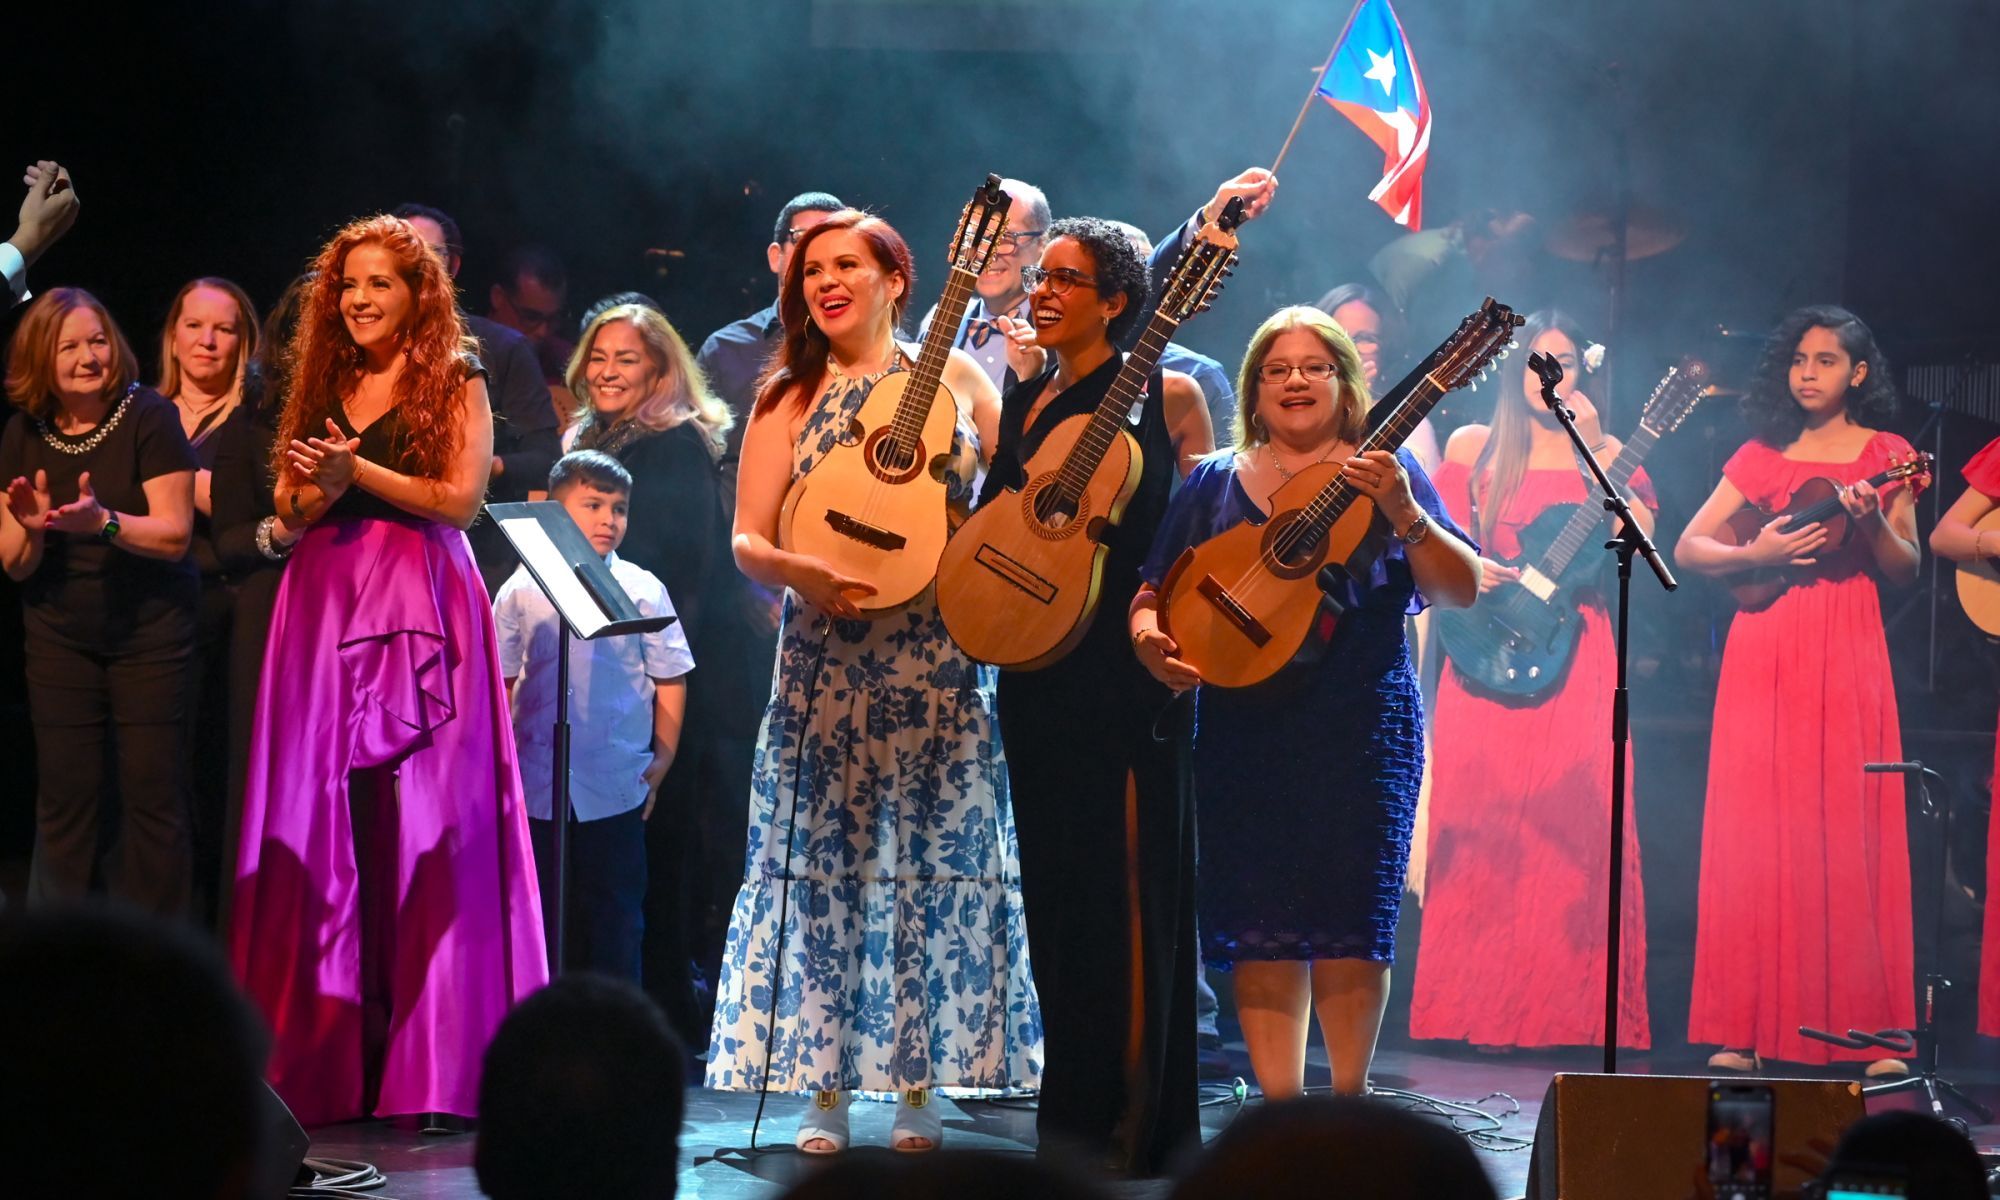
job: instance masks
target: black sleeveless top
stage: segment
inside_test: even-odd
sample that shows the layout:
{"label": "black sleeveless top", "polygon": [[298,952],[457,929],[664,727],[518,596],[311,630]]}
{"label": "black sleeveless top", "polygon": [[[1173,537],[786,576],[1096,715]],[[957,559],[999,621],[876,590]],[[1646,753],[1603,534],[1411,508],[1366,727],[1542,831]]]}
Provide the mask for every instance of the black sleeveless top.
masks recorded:
{"label": "black sleeveless top", "polygon": [[[362,430],[356,431],[341,402],[335,400],[326,412],[348,438],[359,437],[361,443],[356,452],[361,457],[402,474],[415,476],[417,472],[410,444],[410,434],[400,403],[393,405]],[[330,519],[366,518],[417,521],[425,520],[359,487],[349,487],[323,515]],[[476,356],[463,355],[467,379],[486,374]]]}
{"label": "black sleeveless top", "polygon": [[[1156,367],[1124,427],[1138,442],[1142,466],[1138,485],[1118,526],[1105,535],[1108,548],[1099,605],[1089,630],[1076,648],[1062,660],[1032,675],[1077,680],[1099,674],[1157,688],[1130,650],[1126,614],[1141,583],[1140,571],[1166,508],[1176,478],[1174,446],[1164,411],[1163,373]],[[1050,431],[1067,418],[1094,413],[1123,366],[1123,355],[1116,354],[1049,402],[1030,429],[1025,427],[1027,413],[1042,392],[1054,368],[1009,389],[1003,398],[997,444],[979,500],[983,506],[1005,487],[1019,489],[1026,482],[1022,464],[1035,455]]]}

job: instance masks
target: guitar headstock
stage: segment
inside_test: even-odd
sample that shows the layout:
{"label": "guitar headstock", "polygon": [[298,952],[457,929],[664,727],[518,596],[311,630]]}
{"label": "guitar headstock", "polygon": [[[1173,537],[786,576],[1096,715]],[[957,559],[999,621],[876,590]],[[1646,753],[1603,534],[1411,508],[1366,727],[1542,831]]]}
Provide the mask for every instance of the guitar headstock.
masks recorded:
{"label": "guitar headstock", "polygon": [[1706,363],[1692,356],[1686,356],[1667,371],[1648,400],[1640,418],[1640,424],[1658,437],[1672,433],[1683,423],[1706,393],[1711,373]]}
{"label": "guitar headstock", "polygon": [[963,210],[951,243],[949,258],[951,270],[963,270],[976,275],[984,270],[1006,229],[1011,198],[1000,186],[1000,177],[989,173]]}
{"label": "guitar headstock", "polygon": [[1479,309],[1465,318],[1459,328],[1439,351],[1429,377],[1441,392],[1456,389],[1478,380],[1510,347],[1516,330],[1525,323],[1525,318],[1488,296]]}
{"label": "guitar headstock", "polygon": [[1180,322],[1208,309],[1223,286],[1223,280],[1232,273],[1239,244],[1235,231],[1244,221],[1242,197],[1233,197],[1216,219],[1206,224],[1183,250],[1163,288],[1157,311]]}

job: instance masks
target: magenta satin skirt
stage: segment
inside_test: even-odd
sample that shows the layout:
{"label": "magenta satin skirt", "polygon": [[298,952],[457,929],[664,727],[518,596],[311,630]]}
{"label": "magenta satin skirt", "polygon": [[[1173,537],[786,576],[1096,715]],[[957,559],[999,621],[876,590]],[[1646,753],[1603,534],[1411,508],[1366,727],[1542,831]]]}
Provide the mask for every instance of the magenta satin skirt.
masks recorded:
{"label": "magenta satin skirt", "polygon": [[[233,967],[276,1034],[270,1081],[303,1124],[314,1125],[364,1116],[366,1081],[380,1080],[375,1116],[434,1111],[473,1117],[483,1051],[511,1005],[548,981],[542,919],[516,756],[488,598],[461,530],[433,522],[356,518],[315,526],[301,540],[284,574],[269,635],[249,761],[229,942]],[[360,829],[350,813],[350,776],[371,777]]]}

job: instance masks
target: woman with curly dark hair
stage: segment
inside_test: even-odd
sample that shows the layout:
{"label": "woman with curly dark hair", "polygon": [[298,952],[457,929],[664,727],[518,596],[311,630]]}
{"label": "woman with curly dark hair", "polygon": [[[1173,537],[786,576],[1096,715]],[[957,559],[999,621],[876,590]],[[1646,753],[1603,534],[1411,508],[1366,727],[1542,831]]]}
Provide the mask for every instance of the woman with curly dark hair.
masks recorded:
{"label": "woman with curly dark hair", "polygon": [[404,220],[381,215],[346,225],[320,253],[293,339],[288,386],[273,451],[276,521],[265,534],[274,543],[297,540],[275,601],[252,738],[230,936],[233,964],[275,1031],[271,1081],[305,1124],[409,1112],[474,1116],[480,1055],[509,1006],[548,979],[536,880],[488,597],[462,531],[477,517],[492,459],[492,419],[483,379],[442,264]]}
{"label": "woman with curly dark hair", "polygon": [[[1902,1028],[1913,1024],[1911,901],[1901,777],[1863,774],[1863,764],[1902,758],[1897,710],[1876,579],[1908,587],[1918,574],[1913,487],[1873,488],[1866,479],[1914,453],[1907,440],[1878,428],[1894,410],[1889,368],[1866,325],[1844,309],[1822,305],[1792,312],[1774,333],[1744,406],[1754,436],[1723,466],[1723,478],[1683,532],[1674,551],[1682,567],[1719,578],[1759,568],[1788,568],[1792,584],[1765,607],[1738,612],[1725,647],[1713,716],[1689,1039],[1724,1047],[1709,1062],[1718,1069],[1752,1070],[1761,1056],[1812,1064],[1872,1056],[1803,1037],[1798,1028]],[[1770,519],[1742,545],[1717,536],[1740,509],[1781,512],[1804,483],[1821,477],[1838,483],[1850,536],[1835,542],[1824,524]],[[1883,1058],[1868,1073],[1902,1073],[1902,1063]]]}
{"label": "woman with curly dark hair", "polygon": [[[1143,1174],[1162,1170],[1176,1150],[1198,1144],[1193,1006],[1192,813],[1187,775],[1188,709],[1176,708],[1171,737],[1155,740],[1152,726],[1173,695],[1144,671],[1129,648],[1122,618],[1140,584],[1139,571],[1176,480],[1214,445],[1202,390],[1188,375],[1154,369],[1127,431],[1136,443],[1140,481],[1111,539],[1096,616],[1077,648],[1044,669],[1000,671],[997,700],[1020,846],[1023,895],[1044,1025],[1045,1062],[1037,1125],[1040,1143]],[[1117,225],[1090,217],[1054,221],[1040,266],[1027,268],[1030,338],[1010,333],[1010,361],[1021,379],[1002,399],[998,443],[980,501],[992,502],[1027,484],[1023,467],[1059,423],[1095,412],[1124,364],[1115,347],[1146,308],[1147,265]]]}

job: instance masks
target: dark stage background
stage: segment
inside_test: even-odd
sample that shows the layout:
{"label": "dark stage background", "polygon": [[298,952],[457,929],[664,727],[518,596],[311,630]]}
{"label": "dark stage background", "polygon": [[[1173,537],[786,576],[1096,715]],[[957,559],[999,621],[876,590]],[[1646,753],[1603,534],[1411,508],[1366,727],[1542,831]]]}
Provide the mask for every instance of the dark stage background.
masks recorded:
{"label": "dark stage background", "polygon": [[[476,4],[226,2],[40,13],[13,35],[0,163],[55,156],[72,170],[84,205],[79,227],[33,271],[31,286],[83,285],[104,297],[150,364],[167,301],[187,277],[221,273],[267,304],[338,222],[409,199],[442,205],[465,226],[467,305],[481,311],[494,264],[520,240],[553,245],[570,263],[572,313],[610,290],[637,288],[658,297],[689,341],[767,302],[773,287],[761,254],[777,209],[793,192],[820,187],[887,216],[919,250],[919,300],[936,293],[942,249],[962,199],[989,169],[1043,185],[1057,213],[1122,217],[1163,235],[1240,167],[1269,164],[1346,13],[1345,0],[1002,0],[751,0],[731,4],[493,0]],[[1761,343],[1715,329],[1763,331],[1796,304],[1837,300],[1870,320],[1896,362],[1993,361],[2000,197],[2000,18],[1990,0],[1520,0],[1401,0],[1397,7],[1434,106],[1425,213],[1434,226],[1476,207],[1523,208],[1551,228],[1572,212],[1609,206],[1621,129],[1635,198],[1687,229],[1676,249],[1632,265],[1615,396],[1593,393],[1622,432],[1666,362],[1686,351],[1710,356],[1726,384],[1741,376]],[[1669,1044],[1683,1027],[1710,692],[1728,611],[1696,580],[1670,600],[1641,579],[1637,641],[1638,798],[1652,926],[1655,1030]],[[1398,231],[1365,197],[1381,168],[1379,151],[1329,108],[1316,104],[1284,166],[1277,205],[1245,233],[1244,265],[1213,313],[1189,325],[1183,340],[1229,365],[1261,316],[1354,276]],[[1965,877],[1979,880],[1996,690],[1992,656],[1949,599],[1920,594],[1888,601],[1910,753],[1950,766],[1968,804]],[[25,859],[33,796],[13,594],[0,583],[0,858]],[[1730,404],[1713,401],[1653,457],[1669,542],[1743,435]],[[1502,297],[1523,311],[1559,302],[1604,340],[1604,273],[1532,249]],[[1945,500],[1957,493],[1956,466],[2000,428],[1959,414],[1943,430]],[[1483,394],[1454,397],[1446,425],[1485,416]],[[1897,428],[1916,434],[1929,414],[1909,404]]]}

